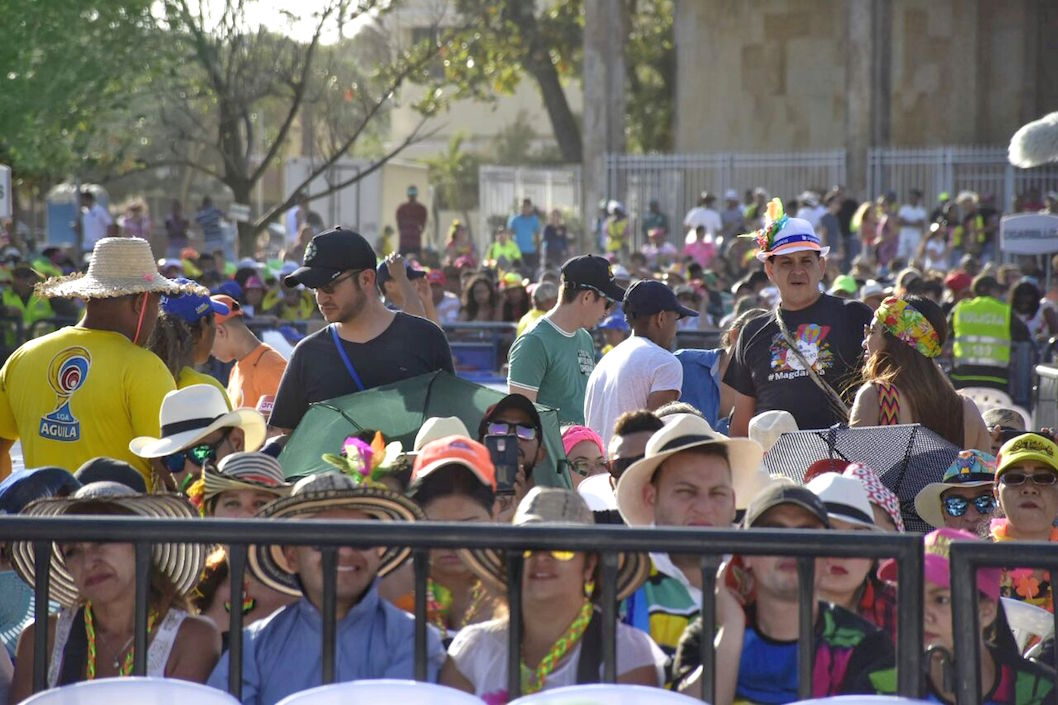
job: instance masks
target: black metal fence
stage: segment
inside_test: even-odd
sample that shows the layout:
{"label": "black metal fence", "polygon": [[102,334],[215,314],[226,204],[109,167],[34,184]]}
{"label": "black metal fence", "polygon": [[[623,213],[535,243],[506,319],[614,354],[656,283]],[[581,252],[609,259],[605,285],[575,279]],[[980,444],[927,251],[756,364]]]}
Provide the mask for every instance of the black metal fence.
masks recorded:
{"label": "black metal fence", "polygon": [[[896,558],[899,566],[898,638],[897,653],[899,694],[915,698],[922,692],[922,545],[921,536],[811,530],[734,530],[670,528],[507,526],[454,523],[386,523],[366,521],[187,520],[120,517],[85,517],[33,518],[0,516],[0,536],[4,541],[32,540],[36,559],[36,624],[46,624],[51,541],[120,541],[134,544],[136,564],[134,675],[144,675],[146,664],[148,570],[152,543],[171,542],[177,536],[182,542],[230,545],[230,585],[243,584],[248,546],[255,544],[320,546],[324,579],[321,683],[334,681],[336,553],[339,547],[407,546],[412,548],[415,579],[415,679],[426,680],[426,586],[429,548],[491,548],[507,551],[508,605],[520,605],[523,551],[561,549],[595,553],[600,555],[603,622],[603,682],[616,682],[616,581],[619,551],[658,551],[701,556],[703,596],[714,594],[718,562],[727,554],[792,556],[798,558],[800,627],[798,656],[800,698],[811,696],[813,656],[814,559],[821,556],[838,557]],[[242,685],[242,612],[230,610],[229,692],[239,699]],[[510,609],[508,662],[509,695],[513,700],[520,692],[521,610]],[[712,702],[715,682],[713,639],[702,638],[703,698]],[[35,639],[34,691],[46,687],[48,650],[45,638]],[[715,634],[715,603],[707,598],[702,607],[703,635]]]}

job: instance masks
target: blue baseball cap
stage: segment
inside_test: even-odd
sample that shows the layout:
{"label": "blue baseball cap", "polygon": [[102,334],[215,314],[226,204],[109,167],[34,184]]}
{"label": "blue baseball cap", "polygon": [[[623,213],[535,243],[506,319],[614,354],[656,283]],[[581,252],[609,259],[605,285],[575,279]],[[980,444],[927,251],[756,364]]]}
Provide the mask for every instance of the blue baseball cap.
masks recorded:
{"label": "blue baseball cap", "polygon": [[[219,302],[212,300],[206,290],[202,288],[202,293],[189,293],[171,297],[163,296],[161,300],[161,308],[167,315],[177,318],[193,325],[209,314],[217,314],[226,315],[231,312],[228,307]],[[195,285],[193,281],[181,277],[173,281],[187,285]]]}
{"label": "blue baseball cap", "polygon": [[220,284],[211,291],[211,295],[225,295],[229,296],[233,299],[238,300],[242,298],[243,292],[242,287],[234,280],[229,279]]}
{"label": "blue baseball cap", "polygon": [[[377,265],[376,272],[376,282],[379,290],[384,292],[383,286],[385,282],[391,279],[388,267],[385,260]],[[414,268],[409,261],[406,265],[407,276],[409,280],[425,277],[427,273],[425,270]]]}
{"label": "blue baseball cap", "polygon": [[55,496],[66,496],[75,492],[83,484],[72,474],[63,468],[49,466],[40,468],[21,470],[10,475],[0,483],[0,514],[17,514],[30,503],[38,499]]}
{"label": "blue baseball cap", "polygon": [[628,332],[630,328],[620,304],[612,314],[606,317],[603,321],[598,324],[597,329],[604,330],[610,329]]}
{"label": "blue baseball cap", "polygon": [[630,286],[624,296],[623,308],[628,319],[632,319],[667,311],[673,311],[678,313],[680,318],[699,316],[698,312],[679,303],[673,290],[663,283],[655,280],[640,280]]}

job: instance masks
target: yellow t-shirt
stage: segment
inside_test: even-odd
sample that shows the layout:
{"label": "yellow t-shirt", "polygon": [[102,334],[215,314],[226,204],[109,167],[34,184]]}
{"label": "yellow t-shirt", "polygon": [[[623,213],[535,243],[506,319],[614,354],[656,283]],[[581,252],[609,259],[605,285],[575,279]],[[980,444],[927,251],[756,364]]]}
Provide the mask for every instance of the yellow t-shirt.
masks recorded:
{"label": "yellow t-shirt", "polygon": [[149,462],[132,454],[128,447],[131,438],[143,435],[158,437],[160,431],[159,411],[163,396],[175,388],[175,381],[160,359],[150,351],[135,345],[121,333],[70,326],[28,342],[15,351],[0,370],[0,437],[11,440],[20,439],[26,467],[57,466],[73,472],[88,460],[100,456],[124,460],[142,472],[150,485],[152,474]]}
{"label": "yellow t-shirt", "polygon": [[232,405],[228,395],[226,387],[219,382],[215,377],[200,372],[190,367],[183,367],[176,381],[176,388],[181,389],[198,384],[208,384],[213,386],[220,390],[223,396],[228,409],[232,410]]}
{"label": "yellow t-shirt", "polygon": [[536,324],[548,311],[545,311],[533,308],[521,317],[516,327],[516,338],[533,328]]}

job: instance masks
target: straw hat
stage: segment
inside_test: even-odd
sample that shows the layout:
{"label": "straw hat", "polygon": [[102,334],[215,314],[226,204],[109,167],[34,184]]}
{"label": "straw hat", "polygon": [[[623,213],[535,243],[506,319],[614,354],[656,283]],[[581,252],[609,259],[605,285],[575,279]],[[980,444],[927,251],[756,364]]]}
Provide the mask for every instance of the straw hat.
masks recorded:
{"label": "straw hat", "polygon": [[282,468],[276,459],[269,455],[259,452],[236,452],[224,457],[215,468],[208,463],[204,466],[202,475],[204,485],[203,498],[206,502],[225,491],[238,490],[254,490],[267,492],[279,497],[288,496],[291,485],[285,481]]}
{"label": "straw hat", "polygon": [[791,433],[799,430],[796,420],[790,412],[785,410],[769,410],[756,415],[750,419],[748,426],[748,437],[761,445],[765,453],[773,447],[783,433]]}
{"label": "straw hat", "polygon": [[943,528],[945,524],[944,514],[942,510],[941,497],[944,492],[956,487],[991,487],[994,483],[997,464],[996,458],[990,454],[974,449],[960,451],[953,463],[946,469],[940,482],[927,483],[914,497],[915,509],[921,519],[934,528]]}
{"label": "straw hat", "polygon": [[52,278],[36,286],[36,293],[44,298],[56,297],[90,299],[113,298],[131,294],[148,293],[172,294],[187,293],[197,289],[198,285],[182,285],[165,278],[160,274],[147,241],[139,238],[111,237],[100,239],[95,245],[87,272]]}
{"label": "straw hat", "polygon": [[[69,497],[41,499],[27,506],[19,515],[33,517],[54,517],[71,514],[93,514],[92,508],[115,505],[131,515],[154,518],[178,518],[197,519],[198,513],[181,494],[139,494],[127,486],[114,482],[95,482],[86,485]],[[205,562],[206,547],[200,544],[169,543],[153,545],[152,550],[152,562],[174,585],[178,594],[187,595],[196,587]],[[77,604],[80,597],[71,575],[66,568],[58,543],[53,543],[51,559],[50,598],[67,607]],[[12,559],[16,572],[30,585],[35,585],[35,561],[32,541],[20,541],[12,544]]]}
{"label": "straw hat", "polygon": [[645,501],[643,489],[650,482],[659,466],[672,455],[695,448],[710,445],[724,446],[727,451],[736,503],[748,502],[760,487],[758,477],[763,454],[760,444],[748,438],[730,438],[714,431],[704,419],[692,414],[676,414],[647,441],[644,457],[627,468],[618,482],[616,495],[619,509],[626,523],[631,526],[648,526],[654,522],[654,509]]}
{"label": "straw hat", "polygon": [[[417,521],[425,518],[418,506],[405,497],[382,487],[360,485],[351,477],[335,470],[305,477],[295,484],[289,496],[275,501],[263,508],[258,514],[258,518],[288,519],[298,517],[310,518],[315,514],[333,509],[359,510],[374,519],[382,521]],[[288,595],[301,596],[302,592],[297,576],[286,561],[281,546],[271,545],[253,545],[248,553],[248,565],[254,576],[268,587]],[[397,568],[411,553],[408,547],[388,547],[382,557],[377,576],[382,577]]]}
{"label": "straw hat", "polygon": [[[540,524],[544,525],[595,526],[594,514],[580,495],[569,489],[535,487],[520,501],[511,525],[520,526]],[[493,549],[464,549],[459,552],[466,565],[491,588],[502,594],[506,593],[507,576],[504,552]],[[647,579],[650,568],[649,558],[645,554],[623,552],[618,555],[618,567],[616,591],[618,601],[629,596]]]}
{"label": "straw hat", "polygon": [[462,420],[454,416],[445,417],[429,417],[422,425],[415,437],[412,448],[412,452],[419,452],[428,443],[450,436],[457,436],[470,437],[469,431]]}
{"label": "straw hat", "polygon": [[256,409],[241,408],[230,411],[219,389],[210,384],[197,384],[169,392],[164,396],[159,413],[161,437],[140,436],[132,439],[129,444],[130,451],[140,458],[160,458],[189,447],[221,428],[237,427],[245,431],[244,448],[251,451],[259,449],[265,441],[267,428],[264,418]]}

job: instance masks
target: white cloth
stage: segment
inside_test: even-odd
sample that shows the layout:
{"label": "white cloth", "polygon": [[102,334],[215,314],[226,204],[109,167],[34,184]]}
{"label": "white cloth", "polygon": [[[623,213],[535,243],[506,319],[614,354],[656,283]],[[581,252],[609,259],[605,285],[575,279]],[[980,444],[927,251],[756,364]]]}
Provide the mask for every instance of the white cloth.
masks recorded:
{"label": "white cloth", "polygon": [[616,420],[622,413],[645,408],[649,395],[654,392],[673,390],[679,393],[683,382],[683,369],[675,355],[644,337],[633,336],[620,343],[602,357],[589,377],[585,395],[584,414],[586,425],[596,431],[608,446]]}
{"label": "white cloth", "polygon": [[438,316],[439,321],[442,325],[457,322],[461,307],[461,303],[459,297],[445,290],[441,302],[435,305],[435,310]]}
{"label": "white cloth", "polygon": [[901,226],[899,232],[898,251],[896,256],[909,260],[915,256],[924,233],[927,214],[925,208],[921,206],[913,206],[909,204],[903,204],[898,211],[898,219],[910,222],[919,223],[919,226]]}
{"label": "white cloth", "polygon": [[298,235],[298,215],[300,210],[300,206],[296,205],[287,210],[284,217],[287,242],[292,245],[297,243]]}
{"label": "white cloth", "polygon": [[723,228],[722,221],[719,213],[712,209],[700,206],[690,209],[684,219],[684,225],[693,233],[699,225],[704,226],[707,233],[714,236],[722,232]]}
{"label": "white cloth", "polygon": [[808,221],[812,226],[813,230],[818,230],[822,217],[826,212],[826,208],[820,204],[815,206],[802,206],[797,212],[795,217]]}
{"label": "white cloth", "polygon": [[924,250],[924,267],[927,269],[934,269],[944,271],[948,269],[949,265],[949,259],[946,253],[947,246],[943,240],[936,238],[927,241]]}
{"label": "white cloth", "polygon": [[[180,626],[189,613],[178,609],[170,609],[160,624],[156,625],[155,631],[148,646],[147,654],[146,675],[150,677],[164,677],[166,667]],[[81,606],[71,608],[65,608],[59,612],[55,633],[55,641],[49,663],[48,676],[48,687],[55,687],[58,682],[63,659],[63,652],[70,635],[75,618]]]}
{"label": "white cloth", "polygon": [[97,203],[93,203],[91,208],[82,207],[83,238],[83,248],[87,251],[91,250],[98,240],[106,236],[108,227],[114,222],[107,209]]}
{"label": "white cloth", "polygon": [[[460,673],[473,684],[475,694],[488,702],[506,702],[507,674],[508,621],[504,619],[469,625],[462,629],[449,647],[448,655]],[[649,635],[629,625],[618,623],[616,632],[617,676],[651,664],[657,670],[658,686],[663,684],[663,669],[666,657]],[[546,679],[543,689],[547,690],[576,684],[577,668],[581,650],[580,641]],[[602,664],[600,664],[600,683],[602,676]]]}

